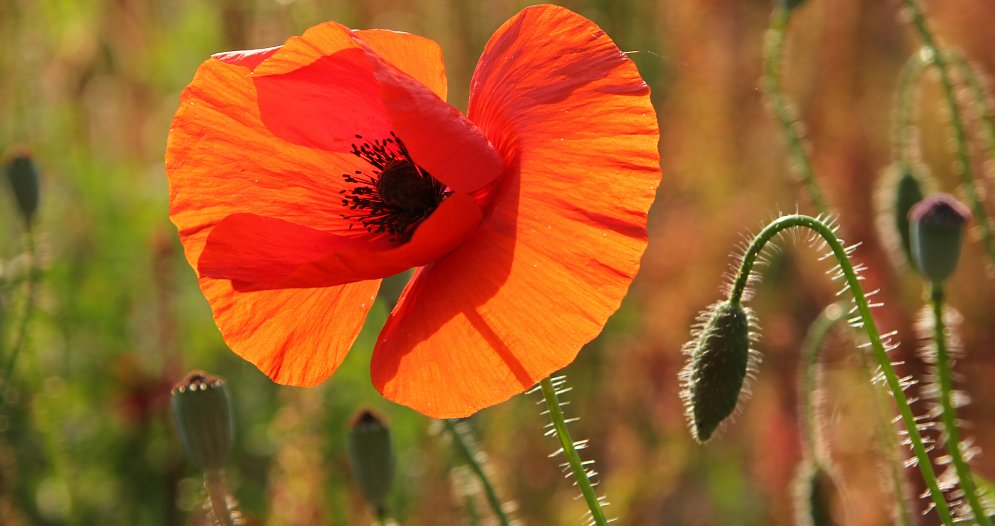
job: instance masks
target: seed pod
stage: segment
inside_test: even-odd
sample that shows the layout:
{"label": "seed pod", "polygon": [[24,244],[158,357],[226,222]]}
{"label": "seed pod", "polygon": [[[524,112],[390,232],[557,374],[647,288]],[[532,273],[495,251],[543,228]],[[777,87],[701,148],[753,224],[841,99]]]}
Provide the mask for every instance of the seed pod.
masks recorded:
{"label": "seed pod", "polygon": [[4,165],[7,178],[12,190],[18,209],[28,228],[32,226],[33,219],[38,206],[40,192],[38,171],[28,150],[23,147],[12,147],[4,157]]}
{"label": "seed pod", "polygon": [[699,317],[700,326],[692,334],[692,339],[683,350],[690,358],[680,377],[683,385],[682,398],[685,404],[692,436],[701,443],[708,441],[721,423],[734,413],[741,399],[748,395],[747,380],[752,378],[759,360],[759,354],[750,349],[751,341],[752,316],[748,309],[737,303],[719,302],[706,309]]}
{"label": "seed pod", "polygon": [[831,473],[811,460],[805,460],[799,467],[794,483],[794,490],[795,524],[799,526],[832,526],[836,524],[833,519],[831,503],[834,494],[838,491]]}
{"label": "seed pod", "polygon": [[964,235],[965,226],[971,216],[969,209],[949,194],[934,194],[913,207],[909,215],[911,227],[911,243],[913,259],[921,274],[933,283],[942,283],[952,275],[957,266]]}
{"label": "seed pod", "polygon": [[393,480],[395,468],[395,460],[389,430],[382,418],[371,411],[364,409],[356,414],[349,425],[347,436],[347,450],[350,467],[357,485],[369,504],[377,511],[378,515],[383,516],[386,502]]}
{"label": "seed pod", "polygon": [[222,467],[233,443],[234,429],[229,392],[223,379],[200,371],[193,371],[172,389],[171,396],[173,412],[177,430],[182,444],[190,461],[204,471],[214,471]]}
{"label": "seed pod", "polygon": [[878,219],[877,223],[879,235],[887,248],[893,261],[899,268],[914,267],[911,250],[909,214],[912,207],[923,199],[928,191],[934,186],[928,167],[921,163],[894,163],[883,172],[876,194],[876,202],[878,210]]}

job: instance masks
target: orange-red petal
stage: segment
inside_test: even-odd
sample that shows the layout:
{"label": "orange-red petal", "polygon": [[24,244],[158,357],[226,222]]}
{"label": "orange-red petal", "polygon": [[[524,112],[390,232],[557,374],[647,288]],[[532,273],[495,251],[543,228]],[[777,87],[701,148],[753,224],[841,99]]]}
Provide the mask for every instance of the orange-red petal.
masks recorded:
{"label": "orange-red petal", "polygon": [[434,417],[461,417],[509,398],[572,361],[581,346],[593,339],[618,307],[637,271],[646,243],[646,217],[660,179],[658,147],[659,132],[648,89],[632,63],[594,23],[555,5],[528,8],[501,27],[490,40],[473,76],[469,115],[500,153],[508,170],[494,194],[493,208],[475,235],[453,252],[416,274],[384,327],[370,366],[374,384],[386,397]]}
{"label": "orange-red petal", "polygon": [[390,276],[412,268],[428,264],[451,251],[474,232],[482,216],[479,206],[467,194],[453,194],[442,202],[433,214],[420,224],[409,241],[396,247],[386,243],[339,236],[278,219],[251,214],[234,214],[222,220],[211,232],[205,249],[199,260],[198,266],[201,276],[231,280],[235,289],[241,291],[295,288],[325,287]]}
{"label": "orange-red petal", "polygon": [[[190,86],[184,92],[170,132],[166,154],[166,167],[170,185],[170,217],[178,229],[187,260],[195,268],[210,232],[223,218],[243,211],[275,216],[318,230],[348,234],[349,222],[341,219],[340,173],[352,171],[356,160],[353,156],[300,147],[278,139],[260,121],[251,77],[247,67],[212,59],[202,64]],[[333,373],[357,335],[379,287],[378,279],[322,289],[300,289],[244,293],[235,291],[229,281],[200,277],[199,284],[213,311],[214,318],[228,346],[279,383],[313,386]]]}

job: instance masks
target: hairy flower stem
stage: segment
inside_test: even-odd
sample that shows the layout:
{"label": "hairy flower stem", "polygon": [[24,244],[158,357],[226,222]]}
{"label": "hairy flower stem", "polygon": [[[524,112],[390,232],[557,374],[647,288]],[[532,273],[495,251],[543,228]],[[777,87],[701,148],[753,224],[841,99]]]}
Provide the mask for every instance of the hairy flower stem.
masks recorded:
{"label": "hairy flower stem", "polygon": [[208,502],[213,520],[214,526],[237,526],[238,523],[233,516],[229,503],[230,497],[224,475],[221,470],[212,470],[205,473],[205,485],[208,495]]}
{"label": "hairy flower stem", "polygon": [[958,477],[961,488],[974,516],[974,520],[981,526],[991,526],[992,523],[980,502],[975,484],[969,467],[960,450],[961,441],[956,420],[956,413],[952,401],[953,386],[952,381],[951,360],[947,343],[945,323],[943,317],[945,294],[942,284],[933,283],[930,295],[934,332],[933,337],[935,346],[937,375],[940,389],[939,400],[942,413],[942,421],[946,438],[947,450]]}
{"label": "hairy flower stem", "polygon": [[980,128],[980,133],[983,146],[991,162],[995,162],[995,107],[993,107],[992,101],[988,96],[980,74],[962,55],[956,53],[948,52],[947,57],[956,68],[963,79],[970,93]]}
{"label": "hairy flower stem", "polygon": [[947,104],[956,148],[956,167],[961,177],[967,198],[980,229],[985,250],[991,262],[995,265],[995,242],[988,217],[972,174],[972,170],[964,123],[957,104],[956,95],[946,56],[939,47],[927,24],[924,14],[917,0],[902,0],[905,8],[928,53],[928,58],[937,71]]}
{"label": "hairy flower stem", "polygon": [[915,95],[922,74],[930,64],[923,58],[928,54],[921,49],[911,56],[903,66],[900,72],[895,93],[895,103],[893,117],[893,130],[892,135],[894,155],[907,166],[914,160],[918,160],[919,152],[917,141],[917,131],[915,122],[918,112],[918,102]]}
{"label": "hairy flower stem", "polygon": [[756,236],[744,255],[739,271],[728,299],[729,303],[739,303],[746,288],[749,276],[756,261],[765,245],[785,229],[800,227],[812,230],[823,238],[832,252],[850,291],[872,348],[873,356],[880,367],[886,383],[898,408],[919,468],[939,517],[945,526],[953,526],[952,518],[926,451],[920,431],[899,379],[894,370],[871,312],[870,307],[853,266],[849,259],[848,252],[831,227],[815,217],[795,214],[781,217],[771,223]]}
{"label": "hairy flower stem", "polygon": [[15,364],[26,339],[28,326],[34,311],[38,282],[40,275],[40,268],[37,250],[33,230],[29,228],[25,232],[25,244],[30,263],[24,308],[20,318],[18,327],[8,356],[3,365],[2,377],[0,377],[0,408],[6,403],[6,395],[9,389]]}
{"label": "hairy flower stem", "polygon": [[457,423],[450,419],[446,419],[442,422],[452,438],[453,442],[471,470],[475,475],[480,483],[489,504],[500,525],[508,526],[510,522],[495,489],[483,465],[480,460],[479,453],[473,448],[464,435],[457,427]]}
{"label": "hairy flower stem", "polygon": [[549,414],[566,460],[588,506],[594,524],[598,526],[607,526],[608,522],[583,463],[572,438],[554,386],[551,379],[547,377],[540,382],[540,388],[547,406]]}
{"label": "hairy flower stem", "polygon": [[778,6],[772,13],[770,26],[765,37],[763,73],[761,83],[765,97],[781,127],[792,161],[806,191],[812,203],[820,214],[828,214],[829,207],[821,189],[814,177],[812,165],[805,144],[802,132],[793,108],[783,93],[781,85],[781,67],[785,37],[790,16],[790,10]]}

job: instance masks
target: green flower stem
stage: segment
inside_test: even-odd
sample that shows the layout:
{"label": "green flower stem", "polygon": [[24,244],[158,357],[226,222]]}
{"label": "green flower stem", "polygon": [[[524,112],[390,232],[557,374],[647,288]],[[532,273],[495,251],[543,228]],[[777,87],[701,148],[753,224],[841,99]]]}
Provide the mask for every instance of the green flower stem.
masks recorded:
{"label": "green flower stem", "polygon": [[863,329],[868,336],[874,357],[881,369],[888,387],[898,408],[920,471],[940,519],[945,526],[953,526],[949,508],[941,491],[916,421],[902,387],[900,380],[894,371],[857,275],[849,259],[848,251],[829,226],[816,218],[797,214],[784,216],[772,222],[756,236],[746,252],[729,297],[730,303],[740,303],[752,268],[764,246],[783,230],[796,227],[807,228],[819,234],[825,241],[833,253],[851,293],[863,324]]}
{"label": "green flower stem", "polygon": [[205,473],[205,487],[208,494],[209,504],[214,520],[215,526],[236,526],[236,522],[233,517],[228,503],[229,499],[229,494],[226,481],[222,470],[212,470]]}
{"label": "green flower stem", "polygon": [[933,283],[931,290],[931,308],[933,316],[934,338],[936,353],[936,365],[940,391],[940,404],[942,411],[942,421],[946,438],[947,450],[957,474],[959,482],[976,521],[981,526],[991,526],[992,523],[980,502],[975,484],[969,467],[961,455],[959,430],[956,421],[956,413],[951,399],[953,391],[951,365],[943,316],[945,295],[943,285]]}
{"label": "green flower stem", "polygon": [[0,408],[6,403],[6,394],[9,389],[15,364],[26,339],[29,322],[33,315],[37,292],[37,287],[40,275],[40,268],[38,254],[33,230],[29,228],[25,232],[25,244],[30,263],[24,310],[20,318],[18,327],[7,358],[3,365],[3,372],[0,378]]}
{"label": "green flower stem", "polygon": [[812,165],[805,144],[803,136],[795,115],[795,111],[784,95],[781,86],[781,67],[785,37],[790,16],[790,11],[782,7],[776,7],[772,14],[770,26],[765,37],[763,73],[761,83],[765,97],[780,125],[796,170],[811,201],[820,214],[828,214],[829,207],[821,189],[814,177]]}
{"label": "green flower stem", "polygon": [[964,124],[957,103],[956,96],[946,57],[937,44],[930,30],[918,1],[914,0],[902,0],[916,30],[919,34],[929,59],[938,72],[950,116],[950,121],[954,134],[954,141],[956,148],[956,162],[957,170],[960,174],[967,198],[981,231],[984,247],[991,262],[995,265],[995,242],[989,220],[973,177]]}
{"label": "green flower stem", "polygon": [[995,108],[992,104],[992,100],[988,96],[979,74],[971,64],[960,54],[948,52],[947,56],[950,61],[958,70],[970,93],[972,102],[977,115],[981,138],[984,148],[990,160],[995,163]]}
{"label": "green flower stem", "polygon": [[900,161],[907,165],[918,158],[919,152],[916,136],[917,131],[915,122],[917,115],[918,105],[915,95],[920,78],[929,65],[927,61],[923,59],[924,53],[921,49],[911,56],[903,66],[900,72],[896,89],[893,123],[893,147],[894,153]]}
{"label": "green flower stem", "polygon": [[498,521],[503,526],[508,526],[510,522],[493,485],[477,454],[462,433],[458,430],[454,421],[449,418],[443,421],[446,429],[452,437],[454,443],[467,464],[478,479],[484,491],[486,498]]}
{"label": "green flower stem", "polygon": [[801,363],[802,371],[802,381],[799,385],[799,403],[802,415],[802,439],[803,451],[812,456],[817,464],[824,465],[829,461],[825,457],[825,450],[818,420],[818,414],[814,393],[818,390],[820,357],[825,341],[833,328],[840,320],[844,319],[847,309],[843,304],[835,303],[824,309],[811,325],[802,345],[803,358]]}
{"label": "green flower stem", "polygon": [[576,449],[575,444],[567,427],[566,420],[551,379],[547,377],[540,382],[540,387],[564,455],[575,479],[590,510],[592,516],[593,524],[600,526],[607,526],[608,522],[580,456]]}

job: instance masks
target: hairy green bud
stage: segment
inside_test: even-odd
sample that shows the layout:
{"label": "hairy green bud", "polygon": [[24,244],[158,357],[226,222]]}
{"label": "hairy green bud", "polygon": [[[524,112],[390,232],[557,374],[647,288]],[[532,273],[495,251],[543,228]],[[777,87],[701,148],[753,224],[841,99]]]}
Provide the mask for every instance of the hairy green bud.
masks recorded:
{"label": "hairy green bud", "polygon": [[683,349],[690,359],[680,376],[683,387],[682,394],[692,435],[696,440],[703,443],[709,440],[720,424],[733,414],[742,399],[748,395],[747,380],[753,377],[760,355],[751,349],[752,317],[748,309],[739,304],[726,301],[712,305],[699,316],[699,326],[692,332],[692,339]]}
{"label": "hairy green bud", "polygon": [[172,389],[171,396],[172,407],[177,430],[182,444],[191,462],[205,471],[214,471],[222,467],[233,443],[234,429],[229,392],[223,379],[200,371],[193,371]]}
{"label": "hairy green bud", "polygon": [[949,194],[934,194],[913,207],[909,214],[912,252],[915,264],[924,277],[934,283],[942,283],[952,275],[957,266],[964,236],[965,226],[971,216],[969,209]]}
{"label": "hairy green bud", "polygon": [[386,500],[393,481],[396,463],[389,430],[383,419],[371,411],[363,409],[354,416],[349,426],[347,434],[347,452],[352,474],[362,494],[379,515],[383,516]]}

